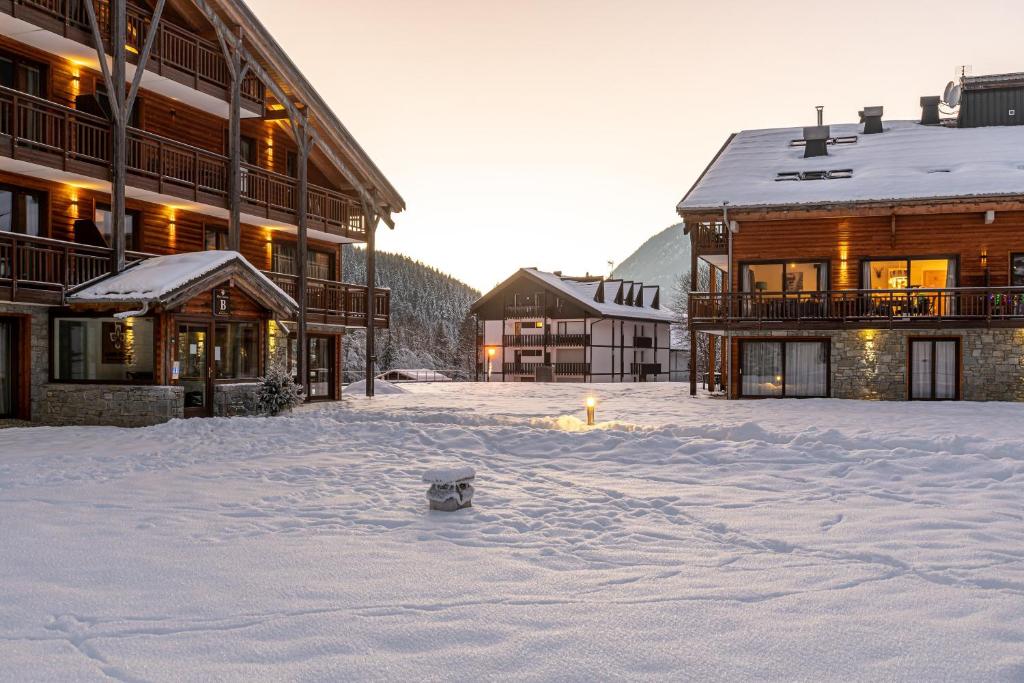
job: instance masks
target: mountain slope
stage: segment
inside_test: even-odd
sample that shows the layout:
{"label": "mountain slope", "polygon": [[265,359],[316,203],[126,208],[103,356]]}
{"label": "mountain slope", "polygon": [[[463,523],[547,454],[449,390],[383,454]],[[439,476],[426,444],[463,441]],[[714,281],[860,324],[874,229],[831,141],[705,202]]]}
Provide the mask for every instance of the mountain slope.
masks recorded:
{"label": "mountain slope", "polygon": [[690,269],[690,237],[683,235],[683,227],[680,223],[671,226],[654,235],[632,254],[618,265],[612,272],[612,277],[660,285],[663,296],[671,297],[679,276]]}

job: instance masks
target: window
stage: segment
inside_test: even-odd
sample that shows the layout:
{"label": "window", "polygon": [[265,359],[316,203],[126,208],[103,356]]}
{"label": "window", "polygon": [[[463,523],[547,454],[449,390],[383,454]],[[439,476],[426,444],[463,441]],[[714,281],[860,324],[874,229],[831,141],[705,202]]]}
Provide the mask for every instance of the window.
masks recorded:
{"label": "window", "polygon": [[1015,253],[1011,255],[1011,263],[1010,282],[1011,286],[1024,286],[1024,253]]}
{"label": "window", "polygon": [[[100,234],[105,241],[107,246],[111,246],[112,234],[111,205],[96,204],[94,222]],[[130,250],[138,250],[139,244],[135,229],[137,225],[141,225],[141,215],[138,211],[126,210],[125,215],[125,249]]]}
{"label": "window", "polygon": [[871,294],[876,315],[944,315],[953,313],[955,299],[934,290],[957,287],[957,262],[955,258],[904,258],[867,260],[863,262],[861,276],[863,288],[873,290],[926,290],[909,299],[904,291],[895,296],[885,293]]}
{"label": "window", "polygon": [[256,139],[243,135],[240,138],[240,157],[242,162],[252,165],[257,165],[258,157],[258,149]]}
{"label": "window", "polygon": [[27,60],[19,56],[7,54],[2,54],[0,58],[0,85],[38,97],[46,98],[46,67],[41,64]]}
{"label": "window", "polygon": [[216,325],[213,360],[216,379],[253,379],[259,377],[259,327],[257,323],[223,323]]}
{"label": "window", "polygon": [[57,318],[54,323],[54,379],[58,381],[133,382],[152,382],[154,378],[154,343],[152,318],[130,318],[123,320],[112,318]]}
{"label": "window", "polygon": [[296,152],[292,150],[287,150],[286,155],[286,173],[289,177],[296,178],[298,177],[298,157]]}
{"label": "window", "polygon": [[9,232],[15,232],[28,235],[39,236],[43,233],[44,219],[44,209],[47,205],[46,194],[14,187],[0,186],[0,231]]}
{"label": "window", "polygon": [[813,262],[782,262],[747,264],[742,266],[742,283],[744,292],[756,292],[778,297],[783,292],[788,293],[811,292],[828,290],[828,263],[823,260]]}
{"label": "window", "polygon": [[829,392],[829,343],[823,340],[801,341],[752,341],[742,340],[741,345],[741,395],[752,397],[827,397]]}
{"label": "window", "polygon": [[[297,248],[294,243],[284,242],[274,242],[272,246],[272,258],[271,271],[278,273],[292,275],[297,275]],[[334,255],[329,252],[318,251],[310,249],[307,253],[307,278],[334,280]]]}
{"label": "window", "polygon": [[909,357],[910,373],[910,400],[954,400],[958,398],[960,354],[958,339],[917,339],[911,340]]}
{"label": "window", "polygon": [[205,250],[225,250],[229,249],[228,242],[228,231],[221,228],[207,225],[204,229],[204,246]]}

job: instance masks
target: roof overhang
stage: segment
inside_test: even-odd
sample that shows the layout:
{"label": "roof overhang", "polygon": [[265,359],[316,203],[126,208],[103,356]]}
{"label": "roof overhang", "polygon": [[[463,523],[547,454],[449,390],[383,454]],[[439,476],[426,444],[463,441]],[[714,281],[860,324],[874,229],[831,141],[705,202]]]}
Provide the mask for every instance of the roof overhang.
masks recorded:
{"label": "roof overhang", "polygon": [[[281,318],[294,317],[298,311],[298,303],[236,252],[190,252],[157,257],[134,263],[122,272],[78,287],[69,294],[66,302],[72,307],[99,307],[122,309],[137,307],[173,310],[197,296],[227,282],[244,293],[257,303]],[[197,258],[201,256],[215,255],[215,258]]]}

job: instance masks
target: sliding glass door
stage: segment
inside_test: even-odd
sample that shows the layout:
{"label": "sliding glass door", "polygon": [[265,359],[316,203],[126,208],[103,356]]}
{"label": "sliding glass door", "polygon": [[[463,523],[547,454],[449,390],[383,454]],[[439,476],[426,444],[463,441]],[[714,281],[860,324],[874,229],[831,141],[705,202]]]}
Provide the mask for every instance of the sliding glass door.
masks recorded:
{"label": "sliding glass door", "polygon": [[824,340],[742,340],[741,345],[741,395],[748,397],[827,397],[829,393],[829,342]]}
{"label": "sliding glass door", "polygon": [[941,339],[930,339],[926,340],[912,340],[910,344],[910,400],[955,400],[959,398],[959,367],[960,361],[959,340]]}
{"label": "sliding glass door", "polygon": [[4,319],[0,318],[0,418],[14,417],[17,411],[16,391],[17,373],[16,363],[17,357],[15,348],[16,340],[16,320]]}
{"label": "sliding glass door", "polygon": [[[956,288],[958,279],[957,260],[952,258],[902,258],[865,260],[862,266],[862,285],[865,290],[887,290],[872,295],[873,312],[880,315],[917,316],[949,315],[955,313],[955,297],[935,290]],[[891,290],[901,290],[894,294]]]}

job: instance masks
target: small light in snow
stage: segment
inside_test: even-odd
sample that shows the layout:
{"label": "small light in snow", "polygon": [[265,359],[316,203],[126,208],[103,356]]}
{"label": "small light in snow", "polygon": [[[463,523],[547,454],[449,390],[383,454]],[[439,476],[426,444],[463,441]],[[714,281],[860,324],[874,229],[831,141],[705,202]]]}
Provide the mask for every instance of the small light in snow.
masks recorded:
{"label": "small light in snow", "polygon": [[587,397],[585,402],[587,417],[587,425],[592,427],[595,423],[596,400],[593,396]]}

